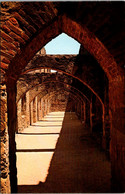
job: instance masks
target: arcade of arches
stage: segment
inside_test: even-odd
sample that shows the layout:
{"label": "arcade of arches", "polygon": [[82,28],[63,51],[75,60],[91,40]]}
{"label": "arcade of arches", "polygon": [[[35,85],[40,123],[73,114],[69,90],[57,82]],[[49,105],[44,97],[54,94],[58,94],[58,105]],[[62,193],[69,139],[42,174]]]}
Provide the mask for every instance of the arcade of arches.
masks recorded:
{"label": "arcade of arches", "polygon": [[[107,192],[125,192],[125,131],[124,127],[125,121],[125,98],[124,94],[125,90],[124,83],[125,76],[124,55],[124,2],[2,2],[1,6],[1,98],[0,102],[1,112],[1,193],[17,193],[17,171],[18,169],[16,157],[16,145],[15,138],[16,134],[23,133],[24,130],[38,121],[42,120],[48,113],[61,111],[75,113],[80,121],[82,126],[88,131],[91,137],[96,143],[98,148],[102,150],[111,164],[111,190],[106,191]],[[79,54],[77,55],[47,55],[44,46],[61,33],[65,33],[76,40],[81,44]],[[94,192],[93,188],[91,189],[87,191]],[[84,193],[84,189],[79,191]],[[53,187],[50,191],[54,192]],[[101,192],[105,192],[102,188]],[[75,190],[71,192],[79,192]]]}

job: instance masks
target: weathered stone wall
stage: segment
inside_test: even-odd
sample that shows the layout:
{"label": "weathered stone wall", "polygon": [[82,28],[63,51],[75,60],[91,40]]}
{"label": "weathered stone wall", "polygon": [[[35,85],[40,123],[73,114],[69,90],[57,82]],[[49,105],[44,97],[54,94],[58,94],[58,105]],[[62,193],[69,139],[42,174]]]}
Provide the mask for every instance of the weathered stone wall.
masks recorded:
{"label": "weathered stone wall", "polygon": [[[85,2],[64,3],[54,2],[35,2],[31,3],[23,2],[1,2],[2,11],[1,18],[1,50],[1,71],[2,83],[11,79],[9,78],[17,79],[24,68],[38,50],[55,37],[61,33],[64,32],[78,41],[94,56],[107,76],[110,82],[109,87],[109,96],[111,127],[111,152],[112,174],[119,191],[125,191],[124,149],[125,147],[124,126],[124,113],[125,103],[123,102],[124,96],[124,85],[120,79],[124,73],[124,54],[125,44],[123,44],[124,40],[124,2],[111,2],[97,3],[93,2],[89,3]],[[10,154],[11,172],[11,180],[12,190],[15,191],[16,183],[16,167],[14,167],[15,157],[15,139],[14,139],[16,116],[15,94],[10,84],[8,87],[8,114],[9,120],[8,127],[10,138]],[[90,123],[92,123],[92,118],[91,105],[90,108]],[[79,73],[80,68],[76,70]],[[84,71],[82,76],[84,75]]]}
{"label": "weathered stone wall", "polygon": [[24,131],[22,130],[30,125],[30,114],[29,105],[30,107],[29,102],[29,92],[28,92],[23,96],[23,100],[22,98],[18,101],[17,106],[17,131],[19,132]]}
{"label": "weathered stone wall", "polygon": [[1,188],[0,192],[3,193],[10,193],[10,187],[9,170],[9,160],[8,156],[9,152],[8,153],[9,148],[8,143],[8,138],[7,121],[7,106],[6,91],[5,93],[6,86],[5,88],[2,85],[1,90],[3,87],[4,89],[1,93],[0,91],[1,95],[0,106],[0,137],[1,158],[0,163],[1,176],[1,180],[0,184]]}
{"label": "weathered stone wall", "polygon": [[20,132],[23,130],[22,118],[21,107],[21,103],[22,99],[20,99],[17,105],[17,130],[15,131]]}
{"label": "weathered stone wall", "polygon": [[30,104],[30,123],[32,126],[33,122],[33,100]]}
{"label": "weathered stone wall", "polygon": [[53,96],[53,98],[51,100],[51,112],[53,112],[56,111],[54,112],[59,111],[65,111],[66,110],[67,102],[67,98],[66,94],[60,94]]}
{"label": "weathered stone wall", "polygon": [[27,92],[26,95],[26,126],[27,128],[30,124],[30,116],[29,103],[29,92]]}
{"label": "weathered stone wall", "polygon": [[114,186],[113,190],[115,191],[113,192],[121,190],[123,193],[125,189],[125,108],[124,110],[125,103],[125,99],[124,95],[125,89],[125,80],[124,78],[121,80],[117,80],[113,82],[109,83],[109,104],[110,112],[111,124],[110,122],[111,130],[111,136],[110,149],[110,153],[112,168],[112,181]]}

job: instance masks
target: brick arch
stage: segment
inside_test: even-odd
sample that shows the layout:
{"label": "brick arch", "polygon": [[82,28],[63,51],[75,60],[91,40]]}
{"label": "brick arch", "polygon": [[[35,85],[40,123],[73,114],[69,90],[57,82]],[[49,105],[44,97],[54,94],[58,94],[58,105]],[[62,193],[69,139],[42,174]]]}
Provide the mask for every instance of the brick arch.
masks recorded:
{"label": "brick arch", "polygon": [[[47,81],[46,81],[40,84],[37,84],[35,85],[31,88],[29,89],[32,89],[38,86],[43,84],[47,84],[51,82],[58,83],[62,83],[66,85],[68,85],[72,87],[72,86],[67,83],[59,81],[53,81],[55,80],[51,81],[53,80],[49,81],[51,80]],[[105,108],[103,103],[101,99],[99,98],[98,98],[97,94],[96,96],[99,100],[102,107],[102,117],[104,123]],[[74,88],[78,90],[77,91],[81,93],[84,98],[86,98],[86,99],[89,103],[90,105],[90,101],[86,95],[85,95],[80,91],[76,88]],[[20,97],[21,99],[24,94]],[[26,93],[28,91],[27,89]],[[94,94],[95,94],[95,93],[94,92]],[[37,97],[37,94],[36,95]],[[104,126],[103,125],[103,127],[104,127]]]}
{"label": "brick arch", "polygon": [[[71,88],[75,89],[78,93],[80,93],[83,98],[85,98],[90,104],[90,100],[86,97],[88,96],[85,95],[80,91],[76,88],[67,83],[59,81],[47,81],[40,84],[37,84],[30,88],[25,91],[20,97],[17,101],[18,104],[19,101],[29,90],[41,85],[43,84],[47,85],[46,84],[54,82],[55,83],[62,83],[60,84],[71,86]],[[36,96],[38,95],[37,93]],[[41,92],[40,91],[40,93],[41,93]]]}
{"label": "brick arch", "polygon": [[[106,48],[93,33],[91,33],[84,25],[84,27],[69,18],[65,15],[61,16],[59,16],[56,21],[55,21],[45,28],[31,40],[29,42],[22,50],[19,54],[15,55],[9,66],[7,73],[7,77],[11,77],[14,79],[18,79],[19,74],[20,75],[21,71],[33,57],[36,53],[50,41],[57,36],[63,32],[67,34],[78,41],[80,43],[81,43],[84,48],[88,50],[88,52],[94,56],[106,74],[109,80],[113,80],[119,77],[120,73],[117,65],[113,57]],[[18,67],[17,69],[17,65],[18,63]]]}
{"label": "brick arch", "polygon": [[[79,98],[80,102],[81,102],[85,103],[83,99],[76,93],[74,94],[75,93],[70,93],[70,95],[72,95],[76,98],[73,98],[76,102]],[[52,95],[55,95],[61,92],[62,90],[60,88],[59,90],[55,91],[57,90],[51,91],[50,90],[50,94],[49,92],[50,95],[52,92]],[[63,88],[65,90],[63,91],[70,92],[73,90],[68,90]],[[35,97],[39,95],[40,94],[42,93],[40,91],[40,93],[36,95]],[[49,95],[47,94],[46,93],[43,97],[43,98],[47,95]],[[49,96],[49,97],[50,97],[51,96]]]}
{"label": "brick arch", "polygon": [[[75,93],[70,93],[70,97],[73,101],[74,100],[75,103],[80,102],[81,104],[85,104],[85,102],[81,97],[76,94],[78,93],[73,94]],[[48,96],[47,100],[49,98],[51,98],[56,95],[61,94],[59,93],[63,90],[57,90],[59,91],[54,91],[50,92],[51,96]],[[70,91],[64,90],[65,92],[69,92]],[[44,98],[46,95],[43,97]]]}
{"label": "brick arch", "polygon": [[95,93],[95,90],[86,82],[77,76],[73,75],[73,72],[72,74],[66,71],[59,68],[60,67],[56,68],[58,67],[54,68],[51,68],[46,65],[45,67],[40,67],[29,69],[25,71],[22,73],[20,74],[23,75],[24,75],[29,72],[34,70],[43,69],[47,69],[56,70],[56,71],[64,73],[64,74],[73,78],[81,82],[83,83],[81,84],[84,84],[88,89],[92,91],[92,94],[93,92],[95,96],[96,95],[100,102],[103,104],[101,97],[100,98],[99,93],[98,95],[96,91]]}
{"label": "brick arch", "polygon": [[[47,66],[43,67],[45,68],[41,67],[43,68],[40,67],[36,69],[49,69],[56,70],[56,71],[64,73],[64,74],[69,76],[77,80],[87,87],[94,95],[98,98],[102,105],[103,107],[104,104],[101,98],[97,93],[98,92],[95,92],[93,88],[89,86],[91,85],[88,84],[84,81],[78,77],[73,75],[73,74],[67,72],[59,69],[57,68],[50,68]],[[34,68],[32,69],[30,69],[22,73],[21,75],[23,75],[28,72],[33,70],[37,70]]]}
{"label": "brick arch", "polygon": [[[37,97],[35,96],[39,97],[39,101],[41,99],[45,100],[43,99],[49,99],[53,98],[53,96],[57,95],[56,96],[62,92],[63,91],[70,93],[69,95],[70,97],[74,102],[75,103],[80,102],[80,104],[84,106],[84,108],[86,107],[86,103],[89,104],[90,107],[90,102],[87,103],[86,99],[83,99],[77,92],[76,90],[75,92],[71,89],[70,89],[59,87],[59,89],[57,90],[54,88],[49,91],[49,93],[45,94],[47,93],[43,94],[43,91],[42,91],[35,95],[33,99],[29,102],[29,104],[33,102],[33,100]],[[38,96],[41,94],[42,94],[42,96]]]}

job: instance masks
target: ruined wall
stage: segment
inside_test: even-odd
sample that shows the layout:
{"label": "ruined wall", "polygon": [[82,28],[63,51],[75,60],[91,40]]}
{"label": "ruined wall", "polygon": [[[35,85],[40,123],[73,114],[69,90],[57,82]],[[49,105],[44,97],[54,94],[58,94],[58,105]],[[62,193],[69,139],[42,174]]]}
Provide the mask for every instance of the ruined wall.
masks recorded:
{"label": "ruined wall", "polygon": [[4,89],[0,92],[1,93],[0,110],[0,140],[1,156],[0,165],[1,175],[0,179],[1,177],[0,187],[1,185],[1,190],[0,192],[3,193],[10,193],[10,187],[9,170],[9,162],[8,153],[9,155],[8,151],[9,147],[8,146],[8,138],[7,121],[7,101],[6,90],[5,92],[6,88],[7,87],[2,86],[0,89]]}
{"label": "ruined wall", "polygon": [[17,104],[17,131],[19,132],[24,131],[22,130],[30,125],[30,109],[29,105],[30,107],[29,102],[29,92],[28,92],[23,96],[24,97],[20,99]]}
{"label": "ruined wall", "polygon": [[51,102],[51,109],[50,107],[51,112],[65,111],[67,106],[67,98],[68,98],[66,94],[67,93],[63,94],[59,94],[52,97]]}
{"label": "ruined wall", "polygon": [[23,129],[22,118],[21,107],[21,103],[22,99],[20,99],[17,105],[17,128],[16,132],[21,132]]}
{"label": "ruined wall", "polygon": [[124,94],[125,90],[125,79],[123,78],[124,79],[117,80],[113,82],[109,83],[109,113],[111,121],[110,125],[111,129],[111,133],[110,150],[110,154],[112,166],[112,180],[114,187],[114,192],[119,190],[124,191],[125,189],[125,108],[124,110],[125,102]]}
{"label": "ruined wall", "polygon": [[[98,61],[110,80],[116,79],[116,83],[111,83],[109,86],[110,111],[111,125],[111,150],[112,172],[116,185],[124,191],[125,189],[124,151],[125,147],[124,126],[124,111],[125,103],[123,102],[124,96],[124,85],[121,80],[121,75],[124,71],[124,48],[125,44],[123,44],[124,40],[124,2],[116,3],[113,2],[99,3],[92,2],[91,4],[85,2],[81,3],[79,2],[71,4],[70,3],[46,2],[40,3],[36,2],[32,3],[12,2],[2,2],[1,5],[2,9],[1,20],[2,25],[1,38],[2,36],[1,55],[2,81],[5,82],[6,70],[10,69],[6,77],[11,78],[9,77],[17,78],[27,63],[40,48],[57,35],[64,32],[78,40]],[[10,124],[12,132],[15,130],[13,123],[13,114]],[[15,110],[9,103],[10,109]],[[26,19],[28,15],[30,15],[30,19]],[[58,22],[56,20],[57,16],[59,16]],[[62,13],[63,17],[59,18]],[[121,66],[121,69],[117,68]],[[38,34],[39,32],[43,33]]]}

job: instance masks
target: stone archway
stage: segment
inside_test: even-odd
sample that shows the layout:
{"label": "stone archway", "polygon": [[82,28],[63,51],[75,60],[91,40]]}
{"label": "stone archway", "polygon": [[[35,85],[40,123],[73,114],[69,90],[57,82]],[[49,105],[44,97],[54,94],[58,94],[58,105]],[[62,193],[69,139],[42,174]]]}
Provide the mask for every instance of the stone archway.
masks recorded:
{"label": "stone archway", "polygon": [[[34,55],[38,50],[53,38],[60,34],[62,32],[66,33],[78,41],[95,57],[107,75],[109,79],[109,93],[110,107],[112,118],[112,125],[111,148],[111,154],[112,168],[114,172],[113,174],[113,178],[120,183],[121,187],[124,188],[125,174],[121,172],[121,164],[124,164],[124,159],[122,156],[119,160],[119,156],[116,160],[116,152],[118,153],[118,157],[121,153],[123,157],[123,151],[125,146],[124,139],[125,138],[124,131],[124,110],[123,112],[124,106],[124,93],[123,95],[124,87],[124,79],[121,75],[118,67],[114,59],[110,54],[103,44],[91,33],[90,33],[88,29],[73,21],[65,15],[57,17],[53,23],[43,29],[44,30],[40,29],[40,33],[31,40],[27,44],[22,50],[20,54],[16,52],[16,55],[13,51],[14,59],[8,54],[5,53],[3,54],[10,58],[10,62],[9,69],[5,62],[2,65],[2,71],[7,70],[6,79],[7,83],[8,99],[8,121],[10,145],[10,153],[12,162],[15,166],[15,156],[13,155],[15,151],[15,144],[12,140],[14,135],[15,128],[16,114],[16,107],[15,103],[16,95],[16,88],[15,84],[17,79],[20,74],[21,69],[23,69],[27,63]],[[13,40],[10,36],[6,36],[6,32],[2,32],[2,36],[7,40],[14,43],[14,38]],[[13,191],[16,190],[16,184],[16,180],[11,181],[15,183],[15,185],[11,184],[12,188],[15,188]],[[11,19],[15,26],[18,24],[18,20]],[[23,42],[23,39],[19,39],[16,43]],[[14,175],[17,170],[12,167]],[[122,118],[120,120],[118,114],[122,115]],[[25,35],[24,39],[27,40],[27,38]],[[12,45],[11,45],[14,49],[16,48]],[[18,63],[19,68],[16,67]]]}
{"label": "stone archway", "polygon": [[[86,27],[83,27],[74,21],[69,18],[65,15],[61,16],[59,16],[56,21],[55,21],[40,32],[37,36],[29,42],[29,44],[25,47],[21,53],[16,55],[9,66],[8,72],[7,75],[12,77],[15,78],[20,74],[21,69],[23,69],[32,58],[35,54],[37,52],[46,44],[61,33],[64,32],[76,40],[83,45],[83,47],[95,57],[106,74],[110,81],[111,80],[118,78],[116,77],[121,77],[120,72],[116,63],[114,59],[105,47],[98,39],[95,35],[90,32],[89,31]],[[16,67],[17,62],[20,68],[18,70]]]}

